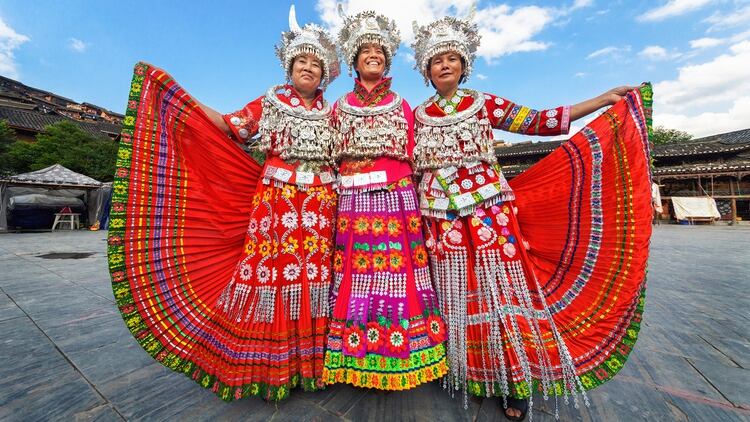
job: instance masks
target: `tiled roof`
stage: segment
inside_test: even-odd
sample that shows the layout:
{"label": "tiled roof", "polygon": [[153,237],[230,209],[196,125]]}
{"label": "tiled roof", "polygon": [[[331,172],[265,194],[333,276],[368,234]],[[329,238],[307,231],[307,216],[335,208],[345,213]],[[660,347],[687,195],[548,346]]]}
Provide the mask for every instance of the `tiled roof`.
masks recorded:
{"label": "tiled roof", "polygon": [[92,123],[79,121],[55,114],[47,114],[36,111],[18,109],[18,108],[0,106],[0,120],[6,120],[11,127],[37,132],[43,131],[46,126],[61,121],[70,121],[78,124],[81,128],[94,135],[111,134],[117,134],[122,130],[119,125],[103,122]]}
{"label": "tiled roof", "polygon": [[507,157],[545,155],[551,152],[563,143],[565,140],[557,140],[553,141],[528,142],[512,144],[512,145],[504,147],[499,147],[495,148],[495,153],[498,158]]}
{"label": "tiled roof", "polygon": [[660,157],[681,157],[731,153],[750,149],[750,129],[745,129],[737,131],[719,134],[684,142],[679,142],[656,145],[652,152],[652,156],[657,159]]}

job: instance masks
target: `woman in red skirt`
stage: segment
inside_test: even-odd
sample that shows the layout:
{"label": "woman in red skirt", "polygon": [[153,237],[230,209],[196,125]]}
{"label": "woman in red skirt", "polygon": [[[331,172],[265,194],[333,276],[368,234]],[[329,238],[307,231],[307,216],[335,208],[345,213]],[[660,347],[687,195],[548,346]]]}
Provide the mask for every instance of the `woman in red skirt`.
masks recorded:
{"label": "woman in red skirt", "polygon": [[[195,101],[165,73],[147,65],[137,65],[119,157],[110,239],[110,262],[116,299],[127,325],[143,347],[165,365],[189,376],[227,401],[253,395],[273,400],[287,398],[290,389],[301,384],[307,391],[322,387],[324,343],[328,325],[333,231],[336,195],[333,190],[331,108],[322,96],[322,89],[340,73],[334,44],[325,32],[314,24],[300,28],[290,10],[290,31],[283,33],[277,52],[290,83],[276,86],[238,112],[222,115]],[[262,169],[236,143],[249,140],[256,132],[266,158]]]}
{"label": "woman in red skirt", "polygon": [[[449,333],[447,386],[479,396],[503,396],[506,418],[522,421],[531,405],[531,392],[572,398],[577,406],[579,394],[602,383],[618,373],[634,344],[640,322],[650,228],[648,146],[645,97],[632,87],[621,87],[576,105],[536,111],[501,97],[458,87],[470,75],[479,39],[476,26],[464,20],[447,17],[416,29],[416,67],[438,92],[415,110],[415,167],[421,174],[419,193],[433,275]],[[613,107],[557,150],[508,184],[494,155],[493,129],[536,135],[567,134],[570,122],[612,103]]]}

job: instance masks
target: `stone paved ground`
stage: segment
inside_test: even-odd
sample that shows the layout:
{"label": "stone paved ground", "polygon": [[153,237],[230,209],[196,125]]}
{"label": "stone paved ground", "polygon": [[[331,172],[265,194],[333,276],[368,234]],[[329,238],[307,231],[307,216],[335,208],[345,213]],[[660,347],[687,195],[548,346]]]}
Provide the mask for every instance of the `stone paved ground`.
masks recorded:
{"label": "stone paved ground", "polygon": [[[435,421],[504,420],[495,400],[471,401],[464,411],[461,398],[451,399],[434,383],[411,391],[385,394],[338,385],[318,393],[294,392],[289,400],[275,404],[252,398],[226,404],[183,375],[172,372],[150,358],[130,336],[113,303],[105,259],[105,232],[75,232],[0,234],[0,420],[261,420],[288,421],[309,420]],[[561,419],[590,421],[679,420],[721,421],[750,420],[750,230],[746,227],[665,226],[655,227],[644,325],[634,354],[616,379],[589,393],[592,407],[580,411],[561,405]],[[94,252],[90,257],[78,259],[43,259],[39,255],[53,252]],[[533,420],[553,421],[554,403],[539,403]]]}

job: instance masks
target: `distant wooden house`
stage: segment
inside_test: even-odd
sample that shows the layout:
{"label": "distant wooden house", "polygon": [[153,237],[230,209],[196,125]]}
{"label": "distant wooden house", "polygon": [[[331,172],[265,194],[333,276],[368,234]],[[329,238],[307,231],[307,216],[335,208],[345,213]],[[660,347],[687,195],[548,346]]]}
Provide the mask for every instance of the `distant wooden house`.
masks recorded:
{"label": "distant wooden house", "polygon": [[[743,220],[750,222],[750,143],[750,128],[682,142],[658,145],[651,150],[654,161],[654,180],[660,187],[665,214],[670,214],[672,197],[685,197],[708,196],[716,201],[722,220],[733,221]],[[565,141],[517,143],[496,148],[495,152],[507,178],[511,179],[550,153]]]}
{"label": "distant wooden house", "polygon": [[89,103],[77,103],[72,100],[52,93],[28,86],[14,80],[0,76],[0,120],[5,120],[11,128],[15,130],[19,139],[29,141],[33,141],[38,133],[42,132],[46,126],[61,121],[71,121],[77,124],[86,131],[97,136],[106,136],[114,140],[119,139],[122,122],[124,116]]}

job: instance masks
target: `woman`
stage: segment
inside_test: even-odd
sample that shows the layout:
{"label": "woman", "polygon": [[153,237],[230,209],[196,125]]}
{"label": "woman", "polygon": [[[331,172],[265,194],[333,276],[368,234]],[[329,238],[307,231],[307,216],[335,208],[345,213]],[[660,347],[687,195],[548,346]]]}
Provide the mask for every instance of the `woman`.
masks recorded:
{"label": "woman", "polygon": [[[415,30],[416,67],[438,92],[415,110],[415,166],[422,174],[419,188],[421,209],[425,218],[427,244],[441,307],[448,326],[449,386],[479,396],[502,396],[507,419],[522,420],[531,404],[531,391],[540,390],[545,398],[550,395],[572,396],[577,406],[577,393],[595,387],[618,373],[635,341],[640,321],[650,227],[648,149],[646,115],[640,94],[631,87],[619,87],[580,104],[537,111],[495,96],[458,87],[470,75],[479,39],[476,26],[464,20],[447,17]],[[618,104],[589,125],[563,146],[508,184],[497,164],[493,146],[493,129],[536,135],[567,134],[570,123],[604,106]]]}
{"label": "woman", "polygon": [[[290,83],[274,87],[238,112],[223,116],[193,99],[163,72],[143,64],[137,66],[123,139],[116,185],[120,186],[112,221],[119,221],[118,230],[110,230],[110,263],[117,302],[130,330],[149,353],[170,368],[186,374],[227,401],[254,394],[273,401],[287,397],[291,388],[301,384],[307,391],[321,388],[324,344],[329,313],[328,303],[335,194],[332,188],[330,107],[322,97],[322,89],[339,74],[334,42],[316,25],[297,26],[293,6],[290,12],[290,28],[276,49]],[[262,169],[234,142],[247,140],[256,133],[260,134],[260,147],[267,155]]]}
{"label": "woman", "polygon": [[392,20],[372,12],[364,12],[346,18],[338,40],[346,61],[357,73],[354,90],[337,101],[334,113],[338,138],[334,148],[334,157],[339,164],[340,179],[332,299],[332,318],[327,345],[324,376],[327,383],[345,382],[358,386],[389,390],[404,390],[443,376],[445,372],[444,326],[439,314],[437,300],[431,284],[415,187],[412,182],[413,119],[409,105],[390,89],[391,79],[385,77],[400,41],[399,33]]}

